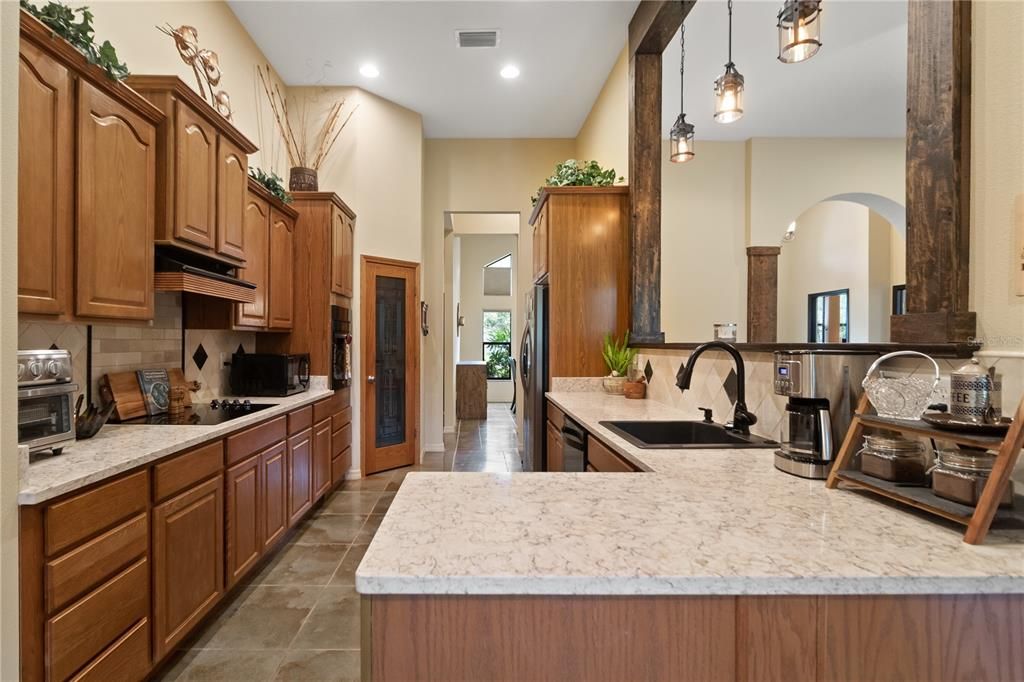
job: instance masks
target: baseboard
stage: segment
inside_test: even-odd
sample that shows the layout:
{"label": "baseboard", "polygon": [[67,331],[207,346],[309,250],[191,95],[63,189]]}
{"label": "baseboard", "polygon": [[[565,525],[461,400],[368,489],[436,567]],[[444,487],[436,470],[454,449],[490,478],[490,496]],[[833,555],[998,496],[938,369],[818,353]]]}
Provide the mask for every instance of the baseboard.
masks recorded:
{"label": "baseboard", "polygon": [[455,426],[446,426],[443,430],[443,434],[448,434],[452,435],[457,433],[456,428]]}
{"label": "baseboard", "polygon": [[446,451],[444,443],[440,442],[441,443],[429,444],[424,445],[423,452],[426,453],[436,453],[440,452],[442,453]]}
{"label": "baseboard", "polygon": [[362,478],[361,469],[355,468],[347,471],[345,476],[345,480],[356,480]]}

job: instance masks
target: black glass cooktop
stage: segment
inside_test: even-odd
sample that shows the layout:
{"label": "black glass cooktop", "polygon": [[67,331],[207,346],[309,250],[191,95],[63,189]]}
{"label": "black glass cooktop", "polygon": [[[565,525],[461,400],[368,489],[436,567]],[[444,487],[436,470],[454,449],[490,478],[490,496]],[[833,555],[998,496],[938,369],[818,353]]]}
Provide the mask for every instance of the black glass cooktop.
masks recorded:
{"label": "black glass cooktop", "polygon": [[274,406],[274,404],[252,403],[248,401],[232,400],[215,400],[208,404],[195,404],[190,408],[186,408],[183,414],[176,416],[165,414],[154,415],[122,422],[126,424],[165,425],[216,425],[266,409]]}

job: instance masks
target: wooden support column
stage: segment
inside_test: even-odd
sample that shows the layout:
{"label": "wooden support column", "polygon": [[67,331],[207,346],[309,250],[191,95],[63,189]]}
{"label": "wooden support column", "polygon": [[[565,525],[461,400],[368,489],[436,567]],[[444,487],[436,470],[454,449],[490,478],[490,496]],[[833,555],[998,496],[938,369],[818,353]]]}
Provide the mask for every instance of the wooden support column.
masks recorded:
{"label": "wooden support column", "polygon": [[963,0],[910,0],[908,15],[907,173],[907,315],[892,316],[891,335],[893,342],[913,343],[965,341],[976,333],[976,315],[969,311],[970,168],[971,15],[971,2]]}
{"label": "wooden support column", "polygon": [[662,53],[694,4],[694,0],[680,1],[642,0],[630,21],[629,30],[629,164],[631,259],[631,341],[637,343],[661,343],[665,338],[660,325],[661,279],[661,171]]}
{"label": "wooden support column", "polygon": [[778,260],[781,250],[779,246],[747,247],[748,264],[747,293],[747,343],[773,343],[777,341],[778,295]]}

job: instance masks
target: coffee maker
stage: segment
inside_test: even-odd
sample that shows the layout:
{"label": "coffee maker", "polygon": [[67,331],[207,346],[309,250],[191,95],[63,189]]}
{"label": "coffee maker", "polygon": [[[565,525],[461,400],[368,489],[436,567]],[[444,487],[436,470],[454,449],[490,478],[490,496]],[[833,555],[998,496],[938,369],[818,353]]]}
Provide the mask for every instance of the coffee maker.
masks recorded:
{"label": "coffee maker", "polygon": [[852,420],[853,412],[862,392],[861,383],[876,353],[813,349],[793,351],[775,351],[774,356],[774,394],[788,397],[780,439],[782,446],[775,454],[775,467],[787,473],[810,479],[825,479]]}

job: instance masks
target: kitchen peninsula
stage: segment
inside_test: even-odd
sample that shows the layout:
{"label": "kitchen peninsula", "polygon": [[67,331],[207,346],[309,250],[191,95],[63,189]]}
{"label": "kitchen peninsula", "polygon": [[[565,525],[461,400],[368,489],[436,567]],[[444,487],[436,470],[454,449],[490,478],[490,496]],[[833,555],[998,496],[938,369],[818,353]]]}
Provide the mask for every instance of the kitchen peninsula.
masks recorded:
{"label": "kitchen peninsula", "polygon": [[551,393],[548,400],[642,472],[522,475],[415,473],[408,475],[356,574],[356,588],[363,596],[364,678],[373,680],[422,679],[789,679],[1019,679],[1024,677],[1024,659],[1017,644],[1024,627],[1024,532],[994,529],[983,546],[966,545],[959,529],[855,493],[826,490],[821,482],[802,480],[774,470],[771,450],[640,450],[598,424],[605,419],[674,419],[694,417],[652,401],[631,401],[595,393]]}

